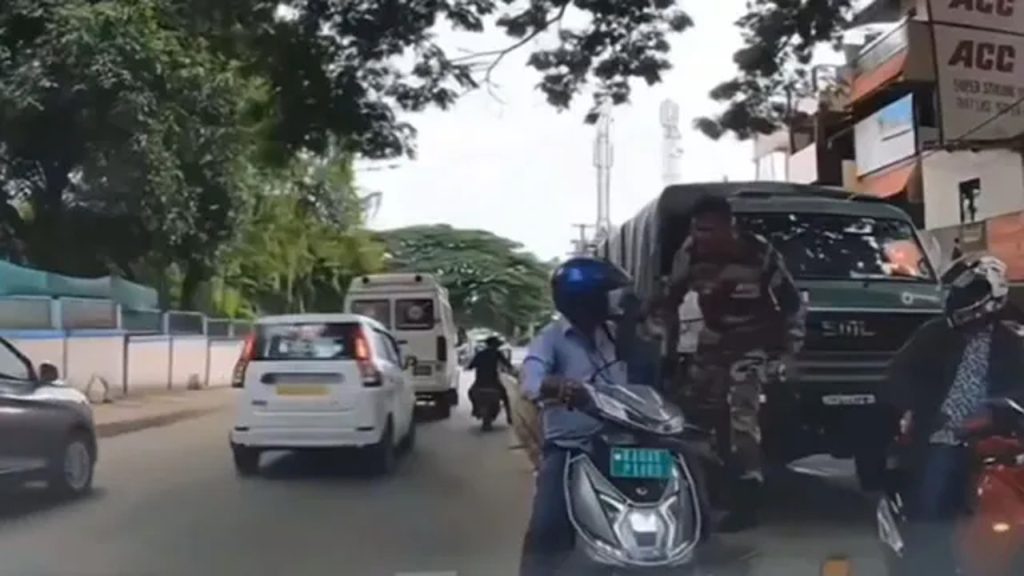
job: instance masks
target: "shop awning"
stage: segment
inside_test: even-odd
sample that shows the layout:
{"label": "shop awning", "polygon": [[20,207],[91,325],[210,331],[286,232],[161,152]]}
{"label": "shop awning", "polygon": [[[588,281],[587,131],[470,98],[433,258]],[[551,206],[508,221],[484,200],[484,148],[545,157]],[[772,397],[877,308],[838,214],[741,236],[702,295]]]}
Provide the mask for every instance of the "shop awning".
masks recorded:
{"label": "shop awning", "polygon": [[856,188],[859,193],[883,199],[889,199],[909,191],[908,196],[914,199],[914,189],[913,185],[916,181],[919,170],[919,163],[915,157],[910,161],[861,178],[858,182]]}
{"label": "shop awning", "polygon": [[853,79],[849,101],[854,103],[881,90],[890,84],[896,81],[903,75],[908,57],[908,52],[905,48],[898,54],[890,58],[876,68]]}

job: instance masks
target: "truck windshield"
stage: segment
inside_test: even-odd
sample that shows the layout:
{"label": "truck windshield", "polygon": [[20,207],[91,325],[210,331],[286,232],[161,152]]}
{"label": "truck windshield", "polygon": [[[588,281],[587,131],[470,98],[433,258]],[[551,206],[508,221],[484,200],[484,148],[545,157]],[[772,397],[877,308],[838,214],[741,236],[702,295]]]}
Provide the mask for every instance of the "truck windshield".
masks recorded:
{"label": "truck windshield", "polygon": [[830,214],[786,213],[737,215],[742,229],[767,237],[782,254],[792,275],[799,279],[829,279],[838,280],[861,279],[921,282],[935,282],[935,276],[919,244],[911,224],[901,220]]}

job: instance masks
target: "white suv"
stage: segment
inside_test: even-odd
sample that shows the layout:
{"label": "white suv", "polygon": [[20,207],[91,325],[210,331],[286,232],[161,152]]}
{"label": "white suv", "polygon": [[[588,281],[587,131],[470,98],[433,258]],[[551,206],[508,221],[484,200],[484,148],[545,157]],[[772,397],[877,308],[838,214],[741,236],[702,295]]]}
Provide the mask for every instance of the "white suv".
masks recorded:
{"label": "white suv", "polygon": [[[410,449],[415,441],[415,391],[404,375],[404,365],[398,344],[380,323],[367,317],[350,314],[304,314],[266,317],[259,320],[246,343],[234,373],[233,386],[243,389],[230,439],[236,470],[242,475],[258,474],[261,451],[336,448],[363,448],[374,471],[384,474],[394,470],[396,451]],[[407,363],[416,363],[411,356]]]}

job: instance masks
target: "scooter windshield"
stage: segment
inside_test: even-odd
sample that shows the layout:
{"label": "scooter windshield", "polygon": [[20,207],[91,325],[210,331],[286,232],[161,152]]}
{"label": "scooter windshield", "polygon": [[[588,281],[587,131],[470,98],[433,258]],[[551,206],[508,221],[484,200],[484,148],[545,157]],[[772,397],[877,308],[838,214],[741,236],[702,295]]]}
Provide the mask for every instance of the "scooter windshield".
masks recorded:
{"label": "scooter windshield", "polygon": [[638,385],[596,386],[592,394],[596,407],[605,418],[629,426],[660,434],[674,434],[682,431],[685,423],[682,412],[674,405],[666,401],[658,391],[649,386]]}

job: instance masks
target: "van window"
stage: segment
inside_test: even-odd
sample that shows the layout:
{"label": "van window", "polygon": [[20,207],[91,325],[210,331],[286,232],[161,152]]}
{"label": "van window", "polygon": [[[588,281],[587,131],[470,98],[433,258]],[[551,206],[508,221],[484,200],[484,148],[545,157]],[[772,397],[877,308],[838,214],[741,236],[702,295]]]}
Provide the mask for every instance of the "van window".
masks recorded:
{"label": "van window", "polygon": [[380,299],[376,300],[355,300],[350,303],[350,311],[355,314],[366,316],[374,319],[389,329],[392,327],[390,301],[386,299]]}
{"label": "van window", "polygon": [[399,330],[426,330],[434,328],[436,321],[434,302],[432,299],[400,299],[395,302],[396,321],[395,328]]}
{"label": "van window", "polygon": [[829,214],[791,213],[737,214],[742,229],[765,236],[783,256],[791,274],[798,279],[828,279],[837,280],[860,279],[899,281],[935,282],[935,275],[919,243],[911,224],[903,220]]}
{"label": "van window", "polygon": [[253,360],[342,360],[354,358],[355,340],[361,329],[359,324],[351,323],[296,323],[294,324],[272,324],[260,325],[258,329]]}

